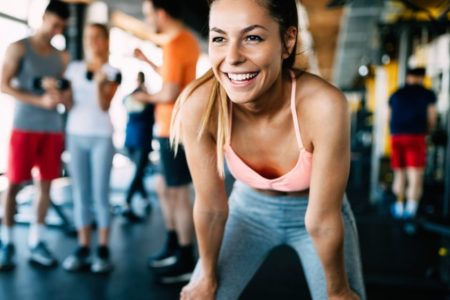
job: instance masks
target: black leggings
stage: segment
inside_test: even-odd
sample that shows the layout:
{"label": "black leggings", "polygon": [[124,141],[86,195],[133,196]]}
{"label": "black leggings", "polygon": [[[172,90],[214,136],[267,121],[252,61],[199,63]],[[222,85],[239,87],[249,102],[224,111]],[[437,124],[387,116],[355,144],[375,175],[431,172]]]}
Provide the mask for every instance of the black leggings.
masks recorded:
{"label": "black leggings", "polygon": [[147,149],[133,148],[129,148],[130,157],[136,166],[134,175],[129,187],[126,198],[126,204],[130,205],[133,197],[136,192],[140,193],[142,197],[148,199],[148,194],[145,188],[144,183],[144,172],[149,160],[148,161],[148,156],[151,151]]}

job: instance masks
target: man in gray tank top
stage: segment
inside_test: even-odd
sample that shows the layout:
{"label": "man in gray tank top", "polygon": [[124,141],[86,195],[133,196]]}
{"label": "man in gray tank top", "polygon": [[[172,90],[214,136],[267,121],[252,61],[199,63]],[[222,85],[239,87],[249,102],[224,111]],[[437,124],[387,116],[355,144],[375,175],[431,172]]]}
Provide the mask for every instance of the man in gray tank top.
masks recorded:
{"label": "man in gray tank top", "polygon": [[63,33],[66,22],[69,17],[69,8],[66,3],[53,0],[48,4],[43,17],[43,23],[35,35],[11,44],[7,50],[2,70],[1,88],[3,92],[13,96],[16,100],[13,128],[10,140],[7,176],[9,182],[4,201],[4,214],[1,229],[0,258],[0,271],[14,268],[14,248],[12,232],[17,194],[22,184],[32,179],[31,170],[35,167],[38,172],[37,181],[39,190],[36,208],[36,217],[30,228],[29,238],[30,254],[31,261],[47,267],[56,265],[56,260],[46,246],[43,239],[43,234],[46,214],[50,201],[50,191],[51,181],[60,175],[60,160],[64,145],[62,118],[56,109],[58,105],[64,105],[68,110],[72,104],[71,91],[66,82],[61,79],[69,59],[68,54],[54,49],[50,42],[55,35]]}

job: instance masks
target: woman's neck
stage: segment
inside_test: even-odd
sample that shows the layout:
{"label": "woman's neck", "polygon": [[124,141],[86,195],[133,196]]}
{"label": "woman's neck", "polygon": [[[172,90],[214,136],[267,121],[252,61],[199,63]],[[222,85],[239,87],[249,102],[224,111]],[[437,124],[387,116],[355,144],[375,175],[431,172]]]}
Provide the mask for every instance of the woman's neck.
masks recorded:
{"label": "woman's neck", "polygon": [[96,71],[97,70],[101,68],[107,61],[107,57],[104,57],[96,56],[89,59],[89,57],[86,61],[86,63],[88,67],[88,69]]}
{"label": "woman's neck", "polygon": [[289,76],[284,73],[286,72],[282,71],[278,77],[271,87],[263,94],[256,98],[254,101],[240,105],[238,104],[239,110],[250,117],[256,117],[260,118],[265,116],[270,118],[285,107],[290,102],[285,101],[286,89],[288,89],[288,84],[287,84]]}

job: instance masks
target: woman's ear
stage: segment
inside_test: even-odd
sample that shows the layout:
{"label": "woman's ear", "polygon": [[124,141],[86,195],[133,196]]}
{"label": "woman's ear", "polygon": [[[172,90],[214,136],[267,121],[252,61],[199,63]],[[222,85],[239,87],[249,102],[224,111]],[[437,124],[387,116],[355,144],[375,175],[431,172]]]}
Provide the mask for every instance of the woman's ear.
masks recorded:
{"label": "woman's ear", "polygon": [[290,56],[297,41],[297,34],[298,32],[296,27],[292,26],[290,27],[289,27],[285,34],[284,39],[284,44],[283,59],[287,59]]}

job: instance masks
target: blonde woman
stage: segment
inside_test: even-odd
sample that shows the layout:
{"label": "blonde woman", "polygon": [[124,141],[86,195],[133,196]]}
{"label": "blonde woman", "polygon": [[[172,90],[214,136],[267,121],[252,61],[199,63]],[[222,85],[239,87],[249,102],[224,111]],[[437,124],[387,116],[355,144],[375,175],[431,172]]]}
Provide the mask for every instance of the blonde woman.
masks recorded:
{"label": "blonde woman", "polygon": [[[346,100],[339,90],[316,76],[293,68],[296,52],[298,25],[296,0],[217,0],[210,1],[209,38],[209,53],[212,70],[188,88],[179,99],[172,126],[175,142],[181,140],[184,146],[196,193],[194,216],[200,259],[190,283],[181,291],[181,299],[237,299],[272,248],[285,243],[292,247],[300,257],[309,287],[313,299],[365,299],[365,295],[355,222],[344,193],[349,170],[349,118]],[[227,202],[223,173],[224,159],[236,180],[232,194]]]}

